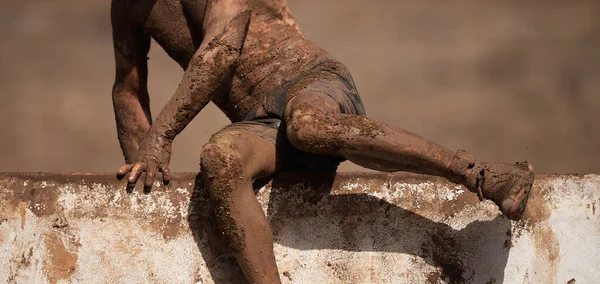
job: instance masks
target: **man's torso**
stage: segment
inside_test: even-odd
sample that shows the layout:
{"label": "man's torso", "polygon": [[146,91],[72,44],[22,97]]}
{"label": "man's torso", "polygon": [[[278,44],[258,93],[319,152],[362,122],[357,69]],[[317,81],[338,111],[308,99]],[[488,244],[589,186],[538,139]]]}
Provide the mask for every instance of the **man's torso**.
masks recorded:
{"label": "man's torso", "polygon": [[[240,121],[249,112],[264,101],[266,97],[280,86],[321,62],[333,59],[328,53],[304,37],[290,13],[284,0],[251,0],[252,17],[241,55],[232,79],[224,84],[213,98],[213,102],[233,121]],[[141,26],[184,70],[203,39],[203,24],[208,0],[130,0],[127,11],[115,11],[118,17],[127,17],[136,25]]]}

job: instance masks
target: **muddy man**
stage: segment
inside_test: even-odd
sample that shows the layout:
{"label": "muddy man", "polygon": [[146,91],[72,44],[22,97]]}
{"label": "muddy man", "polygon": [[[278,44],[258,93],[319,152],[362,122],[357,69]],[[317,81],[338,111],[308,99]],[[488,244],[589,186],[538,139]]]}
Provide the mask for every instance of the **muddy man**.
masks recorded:
{"label": "muddy man", "polygon": [[[271,176],[280,171],[335,171],[340,162],[346,159],[370,169],[389,172],[404,171],[444,177],[455,183],[461,184],[484,199],[491,199],[509,219],[521,219],[534,178],[532,167],[526,163],[508,164],[477,161],[465,151],[454,152],[405,130],[368,118],[350,73],[342,63],[305,37],[290,13],[284,0],[113,0],[111,10],[116,68],[116,76],[112,94],[119,140],[127,164],[118,170],[118,176],[128,176],[128,183],[134,183],[145,172],[145,186],[151,187],[157,172],[162,172],[164,183],[170,179],[169,164],[173,140],[208,103],[213,101],[233,122],[214,135],[201,152],[201,175],[212,200],[218,222],[249,282],[254,283],[279,283],[280,279],[273,251],[273,239],[269,224],[253,192],[253,181]],[[152,37],[186,72],[171,98],[152,123],[147,86],[147,57]]]}

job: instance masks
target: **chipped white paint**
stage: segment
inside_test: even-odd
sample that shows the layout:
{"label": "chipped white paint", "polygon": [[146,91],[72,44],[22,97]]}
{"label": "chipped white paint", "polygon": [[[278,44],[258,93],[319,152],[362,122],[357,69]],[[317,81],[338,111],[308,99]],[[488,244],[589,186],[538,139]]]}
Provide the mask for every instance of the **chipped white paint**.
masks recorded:
{"label": "chipped white paint", "polygon": [[71,186],[67,185],[65,185],[58,188],[59,192],[60,192],[58,200],[59,203],[65,211],[72,211],[77,205],[77,204],[79,197],[75,192],[71,190]]}
{"label": "chipped white paint", "polygon": [[175,190],[179,193],[182,194],[187,194],[185,195],[189,194],[189,190],[187,188],[183,188],[179,187]]}
{"label": "chipped white paint", "polygon": [[[303,183],[291,184],[284,190],[261,189],[256,197],[271,220],[276,241],[274,245],[283,283],[565,283],[574,278],[577,284],[595,283],[600,277],[600,178],[594,175],[580,176],[542,176],[537,179],[527,218],[519,222],[510,222],[501,216],[493,202],[479,202],[475,195],[451,183],[436,181],[403,182],[402,177],[381,179],[346,175],[337,187],[328,192],[319,192],[318,187]],[[215,283],[238,283],[242,274],[216,232],[205,193],[194,191],[189,180],[175,181],[172,187],[163,185],[149,195],[140,192],[126,193],[120,183],[99,181],[67,183],[50,180],[37,182],[28,179],[0,176],[0,283],[49,283],[51,279],[75,283]],[[72,271],[60,271],[61,267],[48,270],[52,262],[74,257],[76,265]],[[55,197],[32,201],[29,187],[37,185],[46,192],[56,192]],[[52,257],[59,253],[47,241],[53,238],[68,255],[58,260]],[[188,218],[197,228],[190,232]],[[191,194],[196,194],[194,204],[189,203]]]}
{"label": "chipped white paint", "polygon": [[445,195],[445,198],[448,200],[457,200],[460,195],[465,192],[461,187],[455,187],[454,190],[448,190]]}
{"label": "chipped white paint", "polygon": [[[180,208],[172,204],[168,195],[158,189],[151,194],[144,194],[136,191],[130,194],[126,193],[122,190],[114,190],[114,195],[111,197],[104,193],[108,190],[106,186],[98,183],[93,183],[92,186],[82,185],[63,185],[58,188],[59,194],[58,203],[65,212],[71,212],[75,210],[82,212],[87,212],[105,206],[117,208],[125,206],[134,213],[149,214],[159,212],[164,217],[171,219],[178,217],[185,218],[187,214],[180,213]],[[188,189],[179,188],[177,192],[186,195],[190,192]]]}

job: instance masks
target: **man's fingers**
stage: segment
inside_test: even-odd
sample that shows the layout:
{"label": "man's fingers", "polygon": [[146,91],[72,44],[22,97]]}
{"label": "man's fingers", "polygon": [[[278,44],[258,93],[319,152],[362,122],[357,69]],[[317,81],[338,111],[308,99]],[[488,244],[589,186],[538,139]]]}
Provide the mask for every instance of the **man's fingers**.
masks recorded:
{"label": "man's fingers", "polygon": [[171,173],[167,165],[162,164],[162,165],[159,166],[160,171],[163,173],[163,182],[165,185],[169,183],[171,179]]}
{"label": "man's fingers", "polygon": [[145,183],[144,183],[146,188],[151,188],[152,186],[157,169],[157,168],[155,165],[149,164],[146,170],[146,174]]}
{"label": "man's fingers", "polygon": [[132,169],[128,179],[129,184],[130,183],[135,183],[138,179],[140,175],[143,171],[145,169],[145,165],[142,163],[136,163]]}
{"label": "man's fingers", "polygon": [[131,171],[134,166],[133,164],[130,164],[120,167],[116,175],[121,177],[125,175],[129,172]]}

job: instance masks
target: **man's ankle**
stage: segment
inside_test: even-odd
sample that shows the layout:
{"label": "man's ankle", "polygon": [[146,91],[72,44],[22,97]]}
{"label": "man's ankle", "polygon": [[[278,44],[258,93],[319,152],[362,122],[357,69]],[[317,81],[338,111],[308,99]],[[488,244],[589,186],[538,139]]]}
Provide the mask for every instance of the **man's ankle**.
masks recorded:
{"label": "man's ankle", "polygon": [[448,169],[447,176],[448,180],[454,183],[460,184],[466,187],[470,192],[476,192],[475,186],[476,181],[473,177],[477,176],[476,169],[476,163],[474,157],[464,150],[458,150],[455,154],[453,159]]}

